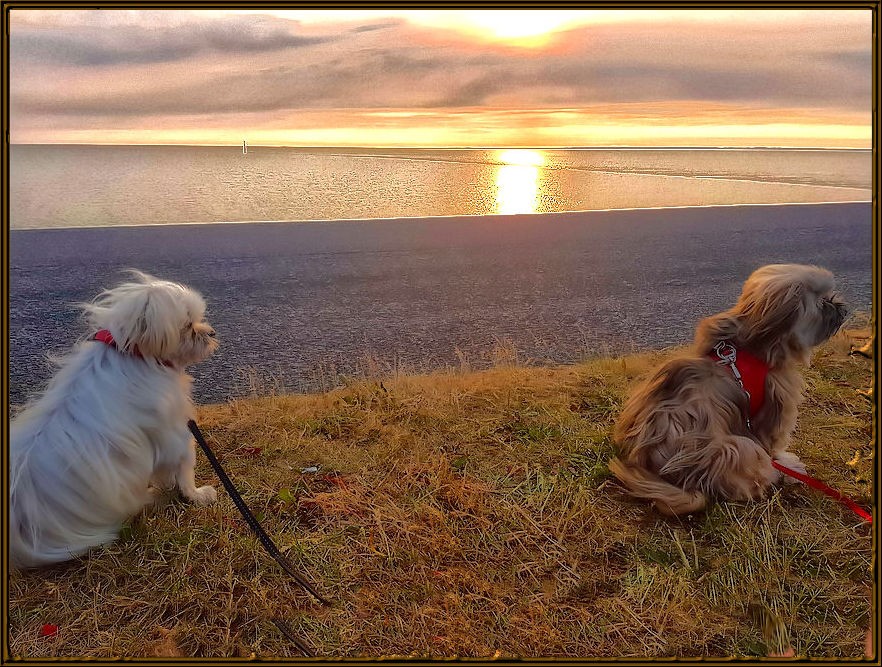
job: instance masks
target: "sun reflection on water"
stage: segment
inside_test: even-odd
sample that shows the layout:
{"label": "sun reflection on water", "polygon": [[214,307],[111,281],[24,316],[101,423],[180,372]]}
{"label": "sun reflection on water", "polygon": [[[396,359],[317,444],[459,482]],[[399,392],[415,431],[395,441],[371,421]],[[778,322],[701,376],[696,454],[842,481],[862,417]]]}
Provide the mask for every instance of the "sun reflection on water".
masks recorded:
{"label": "sun reflection on water", "polygon": [[545,157],[541,152],[521,149],[511,149],[499,152],[496,157],[502,164],[497,167],[496,180],[496,208],[498,213],[507,214],[535,213],[538,209],[539,199],[539,177],[540,169],[545,163]]}

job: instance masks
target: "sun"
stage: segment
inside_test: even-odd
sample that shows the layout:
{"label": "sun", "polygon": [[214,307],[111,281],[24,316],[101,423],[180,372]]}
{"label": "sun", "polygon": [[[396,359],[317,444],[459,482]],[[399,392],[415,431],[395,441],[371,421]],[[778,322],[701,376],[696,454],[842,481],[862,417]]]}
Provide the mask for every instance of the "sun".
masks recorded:
{"label": "sun", "polygon": [[569,11],[541,10],[473,10],[459,14],[460,25],[468,31],[491,40],[524,47],[534,47],[541,46],[549,42],[555,33],[577,23],[582,13]]}
{"label": "sun", "polygon": [[504,165],[539,167],[544,166],[546,161],[542,152],[522,149],[508,149],[497,152],[496,157]]}

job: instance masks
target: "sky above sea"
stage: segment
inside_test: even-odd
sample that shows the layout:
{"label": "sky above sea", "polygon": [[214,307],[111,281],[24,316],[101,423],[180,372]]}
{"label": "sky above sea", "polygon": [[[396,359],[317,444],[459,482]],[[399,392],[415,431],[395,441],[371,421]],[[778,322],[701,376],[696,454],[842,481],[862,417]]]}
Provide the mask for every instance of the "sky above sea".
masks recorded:
{"label": "sky above sea", "polygon": [[18,7],[10,11],[10,136],[12,143],[235,144],[307,146],[516,147],[585,146],[795,146],[868,148],[871,142],[872,14],[870,9],[580,10],[268,10],[36,10]]}

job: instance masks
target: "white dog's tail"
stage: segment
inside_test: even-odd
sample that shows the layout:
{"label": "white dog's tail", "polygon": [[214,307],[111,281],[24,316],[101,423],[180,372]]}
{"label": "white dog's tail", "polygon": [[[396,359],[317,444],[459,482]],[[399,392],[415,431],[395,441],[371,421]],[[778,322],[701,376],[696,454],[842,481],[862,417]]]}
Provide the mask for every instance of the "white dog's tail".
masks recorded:
{"label": "white dog's tail", "polygon": [[688,492],[666,481],[646,469],[626,464],[616,457],[609,461],[608,467],[615,477],[625,485],[632,496],[651,501],[658,511],[669,516],[677,516],[697,512],[706,508],[707,500],[705,495],[699,492]]}

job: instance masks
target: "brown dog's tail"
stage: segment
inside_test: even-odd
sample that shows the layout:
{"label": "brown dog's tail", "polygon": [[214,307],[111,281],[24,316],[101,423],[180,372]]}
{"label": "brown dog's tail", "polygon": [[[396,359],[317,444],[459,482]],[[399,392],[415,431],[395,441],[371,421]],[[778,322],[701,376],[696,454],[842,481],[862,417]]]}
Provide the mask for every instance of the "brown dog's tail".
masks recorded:
{"label": "brown dog's tail", "polygon": [[608,468],[618,480],[626,486],[632,496],[651,501],[658,511],[669,516],[676,516],[693,513],[702,510],[706,507],[707,500],[705,495],[699,492],[689,492],[667,482],[658,476],[643,468],[629,465],[616,458],[609,460]]}

